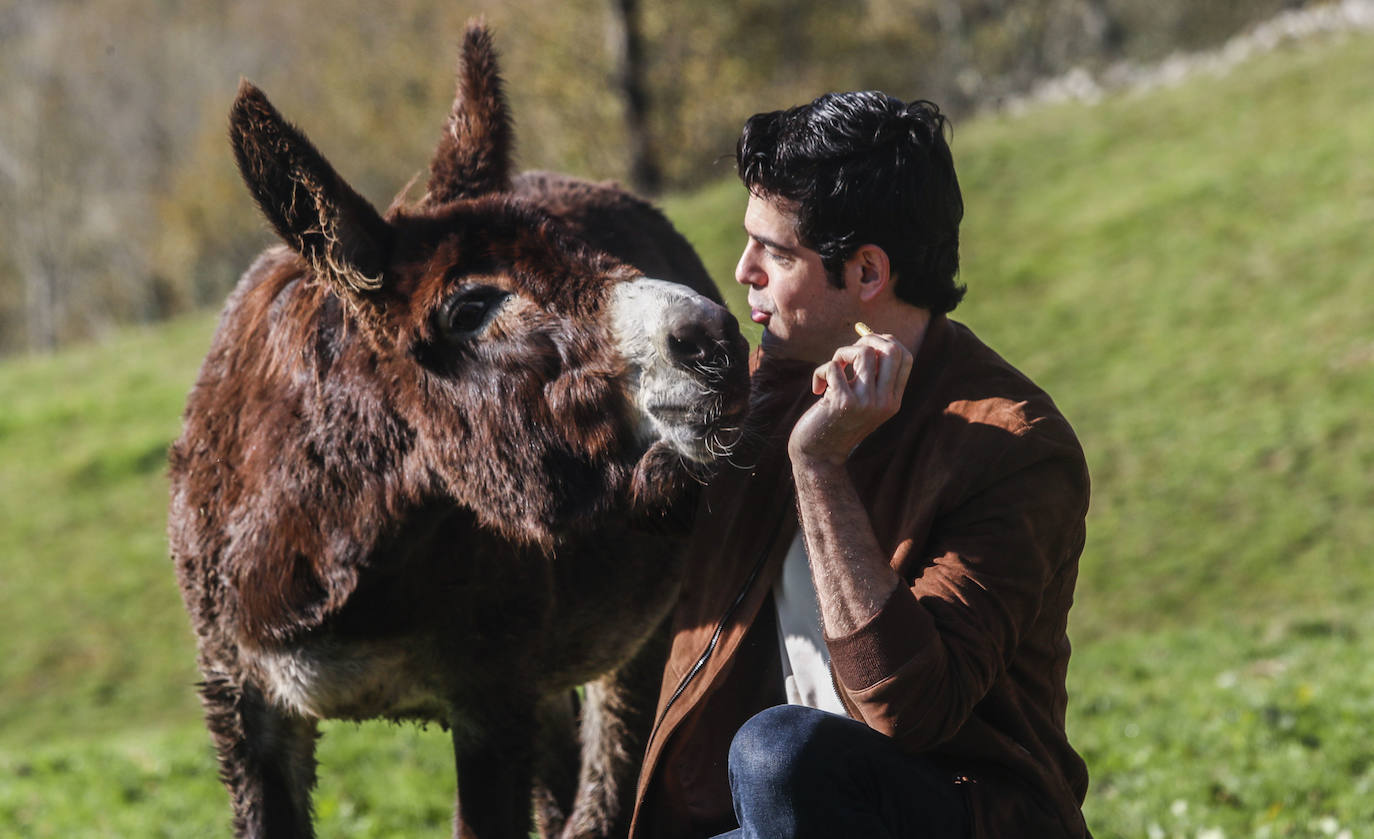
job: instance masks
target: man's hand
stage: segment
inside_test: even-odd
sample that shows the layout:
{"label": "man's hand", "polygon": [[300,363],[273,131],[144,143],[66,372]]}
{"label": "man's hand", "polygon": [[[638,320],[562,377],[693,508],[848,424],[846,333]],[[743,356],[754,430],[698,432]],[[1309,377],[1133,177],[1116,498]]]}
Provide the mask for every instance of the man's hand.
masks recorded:
{"label": "man's hand", "polygon": [[913,363],[913,355],[890,335],[874,333],[862,336],[853,344],[838,348],[831,360],[813,372],[813,392],[822,397],[797,422],[789,438],[789,454],[794,464],[806,462],[836,466],[845,464],[853,448],[897,412]]}

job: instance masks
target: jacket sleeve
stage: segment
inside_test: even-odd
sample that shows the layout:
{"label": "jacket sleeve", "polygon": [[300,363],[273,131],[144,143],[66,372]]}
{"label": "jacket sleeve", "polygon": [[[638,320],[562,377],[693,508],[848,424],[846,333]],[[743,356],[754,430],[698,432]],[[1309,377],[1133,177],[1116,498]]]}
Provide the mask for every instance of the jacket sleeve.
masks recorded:
{"label": "jacket sleeve", "polygon": [[953,736],[1010,663],[1024,635],[1037,621],[1048,587],[1072,583],[1060,574],[1065,562],[1075,561],[1083,542],[1088,493],[1087,473],[1076,440],[1032,427],[1017,436],[977,490],[936,520],[923,558],[928,563],[909,588],[899,587],[871,620],[848,636],[827,640],[837,678],[869,726],[896,739],[909,751],[929,750]]}

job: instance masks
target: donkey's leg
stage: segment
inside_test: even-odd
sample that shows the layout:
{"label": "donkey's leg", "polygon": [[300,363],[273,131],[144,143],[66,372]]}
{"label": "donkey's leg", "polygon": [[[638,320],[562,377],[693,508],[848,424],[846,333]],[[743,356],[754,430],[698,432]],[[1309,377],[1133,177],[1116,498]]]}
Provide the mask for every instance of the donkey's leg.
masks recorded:
{"label": "donkey's leg", "polygon": [[615,671],[587,685],[581,725],[582,760],[576,800],[563,834],[563,839],[590,839],[626,835],[632,814],[638,775],[652,724],[668,647],[668,626],[665,622],[631,659]]}
{"label": "donkey's leg", "polygon": [[576,691],[570,691],[543,698],[538,707],[538,735],[536,741],[535,772],[533,804],[536,833],[542,839],[553,839],[561,834],[573,804],[578,778],[580,760],[577,729],[578,699]]}
{"label": "donkey's leg", "polygon": [[256,689],[226,675],[207,673],[200,690],[208,724],[219,758],[221,779],[230,792],[235,836],[256,839],[306,839],[313,836],[310,794],[316,780],[314,751],[317,734],[315,721],[284,713],[272,707]]}
{"label": "donkey's leg", "polygon": [[462,716],[454,719],[452,725],[458,790],[453,835],[459,839],[527,839],[530,824],[533,769],[533,743],[535,732],[535,700],[531,697],[506,696],[484,697],[484,708],[477,710],[466,704]]}

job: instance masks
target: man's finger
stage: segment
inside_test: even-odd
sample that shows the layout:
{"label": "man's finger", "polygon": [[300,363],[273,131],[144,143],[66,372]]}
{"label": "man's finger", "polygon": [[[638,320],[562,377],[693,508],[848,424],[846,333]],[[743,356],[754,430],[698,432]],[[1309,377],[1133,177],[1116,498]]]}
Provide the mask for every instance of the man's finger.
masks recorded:
{"label": "man's finger", "polygon": [[813,373],[812,389],[814,394],[819,396],[833,390],[836,397],[843,397],[852,393],[847,371],[849,364],[837,358],[816,368]]}
{"label": "man's finger", "polygon": [[823,395],[837,372],[839,379],[846,379],[845,368],[848,364],[836,358],[819,366],[814,369],[812,379],[812,390],[815,395]]}
{"label": "man's finger", "polygon": [[864,390],[872,389],[874,393],[885,396],[892,394],[899,366],[898,358],[910,355],[903,347],[888,336],[875,334],[862,338],[854,344],[839,348],[834,357],[855,364],[858,375],[852,378],[865,382]]}
{"label": "man's finger", "polygon": [[860,347],[854,354],[853,366],[855,373],[852,380],[856,394],[861,397],[865,396],[876,387],[882,371],[883,361],[882,355],[870,347]]}
{"label": "man's finger", "polygon": [[[858,364],[862,355],[862,348],[855,345],[847,345],[839,348],[835,351],[829,364],[839,365],[846,381],[851,385],[855,384],[864,373],[867,368],[859,369]],[[817,368],[817,375],[819,376],[823,368]]]}
{"label": "man's finger", "polygon": [[883,340],[878,349],[883,359],[875,385],[878,394],[898,397],[904,389],[907,376],[903,371],[904,364],[908,374],[912,355],[906,348],[888,336],[882,336]]}

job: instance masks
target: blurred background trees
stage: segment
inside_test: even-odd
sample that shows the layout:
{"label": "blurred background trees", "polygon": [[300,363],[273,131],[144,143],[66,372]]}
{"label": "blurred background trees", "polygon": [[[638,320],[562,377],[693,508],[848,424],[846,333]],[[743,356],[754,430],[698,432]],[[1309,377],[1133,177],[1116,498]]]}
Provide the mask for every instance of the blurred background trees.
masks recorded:
{"label": "blurred background trees", "polygon": [[355,0],[6,0],[0,7],[0,211],[9,224],[0,241],[0,353],[47,350],[124,322],[152,320],[220,302],[255,252],[271,239],[238,181],[225,138],[225,115],[241,75],[262,86],[364,194],[383,207],[426,163],[452,94],[456,47],[465,19],[480,12],[495,28],[516,119],[520,164],[624,181],[645,192],[689,189],[726,176],[736,131],[751,113],[796,104],[831,89],[879,88],[902,98],[932,98],[957,117],[1026,91],[1036,82],[1080,66],[1092,70],[1123,59],[1146,61],[1218,43],[1253,22],[1302,3],[1298,0],[865,0],[841,6],[816,0],[739,0],[733,3],[650,0],[473,0],[467,3],[409,0],[380,4]]}

